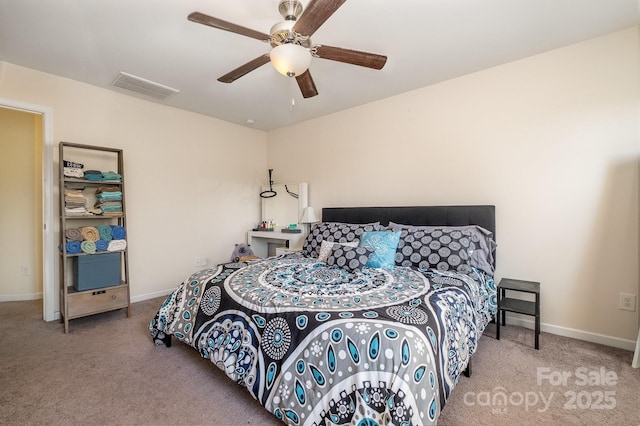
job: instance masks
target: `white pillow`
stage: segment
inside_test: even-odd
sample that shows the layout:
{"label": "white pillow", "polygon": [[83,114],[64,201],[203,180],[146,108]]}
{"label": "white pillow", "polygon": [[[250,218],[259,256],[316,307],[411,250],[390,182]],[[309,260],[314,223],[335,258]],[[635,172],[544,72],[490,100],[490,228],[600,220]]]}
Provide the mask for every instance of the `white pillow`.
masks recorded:
{"label": "white pillow", "polygon": [[331,253],[332,249],[335,244],[339,244],[352,247],[357,247],[360,241],[353,241],[344,243],[340,243],[330,242],[322,239],[321,246],[319,251],[318,260],[320,262],[326,262],[328,258]]}

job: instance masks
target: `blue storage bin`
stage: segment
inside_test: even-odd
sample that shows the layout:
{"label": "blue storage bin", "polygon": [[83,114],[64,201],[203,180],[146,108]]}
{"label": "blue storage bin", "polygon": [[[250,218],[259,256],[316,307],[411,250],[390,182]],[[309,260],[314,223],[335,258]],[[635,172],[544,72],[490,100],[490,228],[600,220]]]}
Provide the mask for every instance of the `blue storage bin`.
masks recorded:
{"label": "blue storage bin", "polygon": [[74,288],[78,291],[82,291],[118,285],[121,283],[121,260],[120,262],[121,253],[110,253],[106,254],[97,254],[75,257],[75,275]]}

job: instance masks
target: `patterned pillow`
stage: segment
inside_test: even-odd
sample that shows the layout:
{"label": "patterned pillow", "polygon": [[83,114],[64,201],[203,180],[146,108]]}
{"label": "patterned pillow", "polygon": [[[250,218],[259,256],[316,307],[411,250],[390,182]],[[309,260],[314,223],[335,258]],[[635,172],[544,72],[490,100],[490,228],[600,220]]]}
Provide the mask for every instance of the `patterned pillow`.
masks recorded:
{"label": "patterned pillow", "polygon": [[334,244],[331,249],[331,252],[327,259],[327,265],[333,266],[353,272],[359,270],[366,265],[374,251],[373,249],[365,247],[354,247],[341,244]]}
{"label": "patterned pillow", "polygon": [[463,226],[414,226],[402,225],[391,222],[387,228],[401,231],[400,239],[396,253],[395,265],[416,267],[422,269],[454,270],[464,273],[470,272],[473,267],[477,268],[491,275],[494,275],[493,255],[496,245],[492,238],[492,233],[484,228],[475,225]]}
{"label": "patterned pillow", "polygon": [[383,229],[379,222],[364,224],[352,224],[333,222],[323,222],[313,225],[303,244],[302,254],[308,257],[318,257],[322,241],[345,243],[359,239],[363,232],[368,231],[374,231]]}
{"label": "patterned pillow", "polygon": [[394,269],[395,263],[395,257],[398,246],[401,231],[375,231],[371,232],[364,232],[361,239],[360,246],[374,249],[374,253],[370,257],[366,266],[374,268],[379,268],[391,270]]}
{"label": "patterned pillow", "polygon": [[347,246],[356,247],[359,245],[359,241],[355,241],[343,243],[335,243],[323,240],[319,251],[318,260],[320,262],[326,262],[331,252],[332,247],[336,244],[341,244]]}

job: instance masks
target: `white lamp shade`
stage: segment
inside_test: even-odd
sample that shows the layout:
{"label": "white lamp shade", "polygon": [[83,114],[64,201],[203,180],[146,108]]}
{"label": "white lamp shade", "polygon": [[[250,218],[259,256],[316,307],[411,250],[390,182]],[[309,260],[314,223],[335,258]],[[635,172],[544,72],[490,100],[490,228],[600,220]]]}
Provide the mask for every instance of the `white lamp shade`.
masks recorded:
{"label": "white lamp shade", "polygon": [[276,70],[283,75],[291,77],[300,75],[308,69],[311,61],[311,54],[307,49],[297,44],[289,43],[274,47],[270,53],[270,60]]}
{"label": "white lamp shade", "polygon": [[300,219],[300,223],[307,224],[319,222],[319,220],[316,215],[315,211],[313,207],[305,207],[303,211],[302,215]]}

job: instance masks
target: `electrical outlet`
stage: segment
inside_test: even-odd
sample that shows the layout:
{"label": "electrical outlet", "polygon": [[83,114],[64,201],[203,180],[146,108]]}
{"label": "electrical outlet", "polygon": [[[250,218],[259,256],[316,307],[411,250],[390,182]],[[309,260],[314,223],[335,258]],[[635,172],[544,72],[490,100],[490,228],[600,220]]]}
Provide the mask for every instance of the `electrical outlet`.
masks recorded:
{"label": "electrical outlet", "polygon": [[22,265],[21,271],[21,275],[24,276],[30,276],[32,275],[30,266],[26,265]]}
{"label": "electrical outlet", "polygon": [[619,304],[619,309],[622,310],[635,311],[636,309],[636,295],[632,294],[620,293]]}

